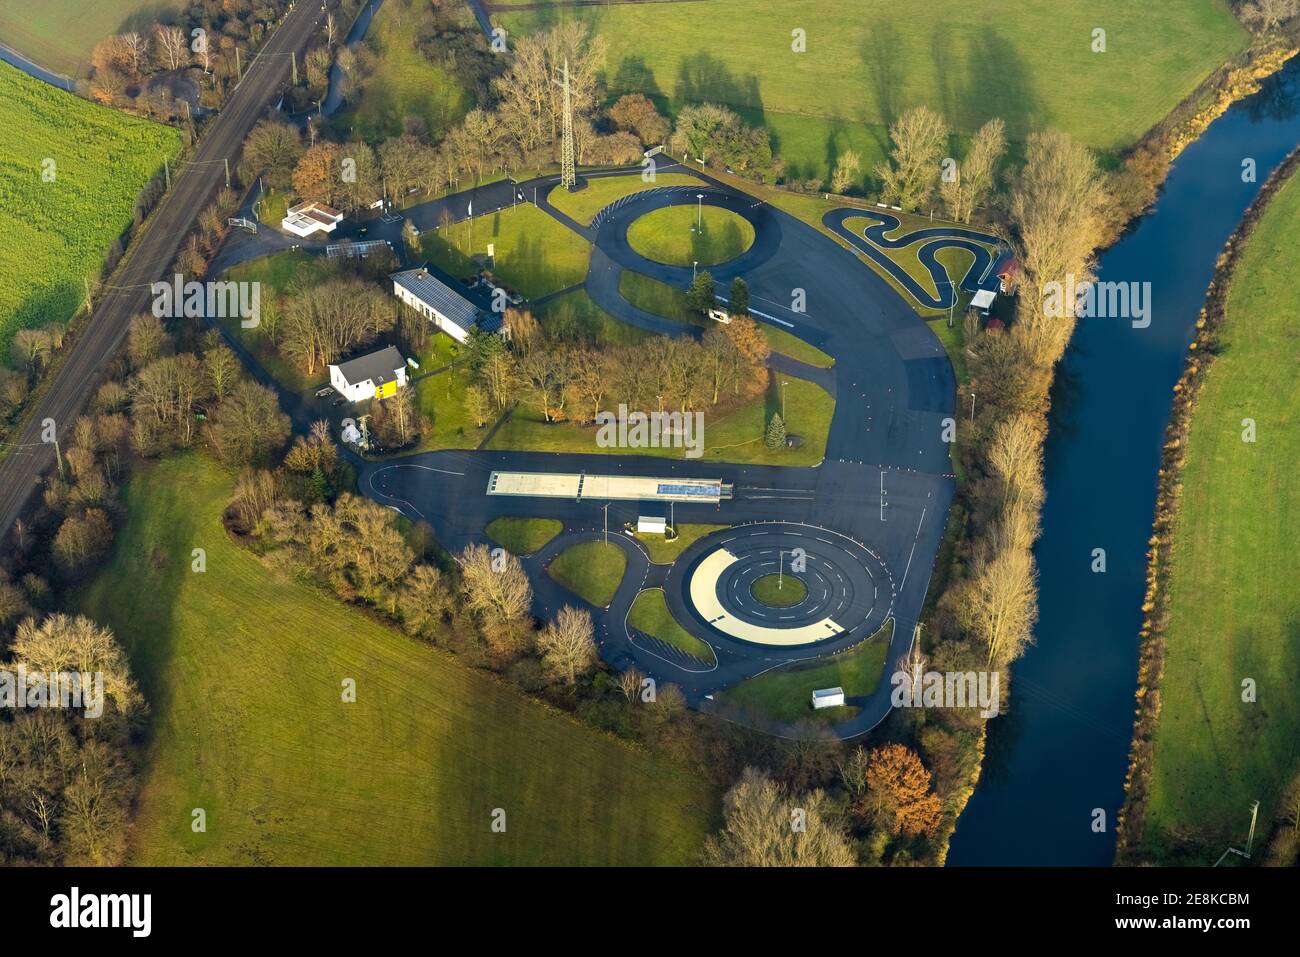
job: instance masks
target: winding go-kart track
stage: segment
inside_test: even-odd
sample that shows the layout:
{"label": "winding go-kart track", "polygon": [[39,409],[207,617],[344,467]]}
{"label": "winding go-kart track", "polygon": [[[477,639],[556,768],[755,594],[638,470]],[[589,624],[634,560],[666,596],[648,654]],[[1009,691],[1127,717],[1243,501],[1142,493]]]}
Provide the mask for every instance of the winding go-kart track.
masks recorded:
{"label": "winding go-kart track", "polygon": [[[823,216],[823,224],[863,253],[891,276],[923,307],[931,309],[947,309],[954,304],[955,290],[948,280],[947,272],[937,260],[937,253],[944,248],[958,248],[970,251],[974,260],[957,286],[969,292],[977,291],[988,279],[990,271],[997,262],[996,250],[1003,245],[999,236],[955,226],[927,227],[893,237],[887,235],[901,227],[901,219],[890,214],[871,210],[842,208],[830,211]],[[882,250],[901,249],[915,244],[918,261],[927,269],[937,294],[926,289]],[[857,232],[845,225],[850,219],[867,219],[874,223]]]}
{"label": "winding go-kart track", "polygon": [[[742,214],[755,228],[755,242],[739,257],[710,269],[722,296],[736,274],[749,283],[751,312],[833,355],[836,367],[824,371],[774,355],[773,367],[817,381],[837,398],[823,463],[813,468],[766,467],[623,455],[476,451],[430,452],[365,464],[358,479],[362,492],[414,519],[428,521],[449,550],[486,540],[484,527],[498,516],[548,517],[563,520],[565,530],[536,553],[521,559],[533,583],[536,615],[549,619],[564,604],[586,604],[544,572],[551,560],[572,544],[603,538],[608,505],[608,540],[627,553],[627,571],[608,608],[592,608],[601,656],[616,669],[635,666],[651,678],[680,686],[690,705],[782,735],[800,734],[799,729],[729,712],[712,695],[784,664],[835,655],[870,638],[891,618],[895,625],[881,681],[871,695],[846,700],[861,710],[831,731],[845,738],[865,733],[885,719],[891,706],[889,677],[908,653],[955,488],[943,423],[953,415],[955,383],[948,358],[928,327],[888,283],[828,236],[753,198],[714,182],[708,189],[660,188],[624,197],[585,228],[554,210],[539,194],[539,206],[595,243],[585,289],[602,308],[623,321],[666,335],[693,334],[696,330],[632,307],[618,292],[621,271],[631,269],[679,287],[689,285],[692,270],[644,260],[626,242],[629,224],[654,209],[701,201]],[[647,510],[639,501],[486,494],[493,471],[715,479],[735,485],[734,497],[717,502],[678,502],[674,521],[731,525],[694,543],[671,565],[653,564],[641,543],[621,530]],[[716,660],[705,662],[627,627],[629,609],[640,590],[662,586],[674,618],[713,649]],[[790,569],[793,555],[802,557],[807,595],[790,607],[774,608],[754,599],[750,587],[757,577]],[[550,188],[553,179],[518,185],[528,197],[534,185]],[[803,297],[805,312],[790,308]]]}

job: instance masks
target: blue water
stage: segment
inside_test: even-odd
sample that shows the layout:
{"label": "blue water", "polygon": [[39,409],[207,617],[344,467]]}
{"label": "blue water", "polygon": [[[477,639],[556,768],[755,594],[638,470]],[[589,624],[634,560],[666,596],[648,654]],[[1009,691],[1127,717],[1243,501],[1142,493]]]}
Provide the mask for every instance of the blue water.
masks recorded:
{"label": "blue water", "polygon": [[[1132,725],[1146,548],[1153,518],[1156,473],[1172,396],[1216,260],[1224,244],[1267,175],[1300,140],[1300,65],[1295,60],[1256,95],[1235,105],[1178,158],[1155,208],[1100,259],[1101,280],[1151,282],[1151,327],[1139,330],[1123,319],[1081,319],[1060,371],[1046,448],[1046,495],[1042,536],[1035,550],[1040,572],[1040,614],[1035,645],[1012,667],[1011,712],[992,723],[983,777],[955,832],[948,860],[952,865],[1108,865],[1113,858],[1115,818],[1122,802]],[[1106,550],[1107,572],[1092,573],[1092,551]],[[1242,182],[1242,162],[1255,159],[1257,182]],[[1105,812],[1105,832],[1093,832],[1095,808]]]}

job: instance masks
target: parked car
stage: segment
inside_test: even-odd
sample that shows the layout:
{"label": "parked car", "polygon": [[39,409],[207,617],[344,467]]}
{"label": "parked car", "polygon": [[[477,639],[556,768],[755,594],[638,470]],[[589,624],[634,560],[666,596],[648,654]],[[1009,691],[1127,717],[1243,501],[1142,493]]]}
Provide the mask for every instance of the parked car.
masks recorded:
{"label": "parked car", "polygon": [[315,394],[317,398],[324,398],[334,393],[333,387],[327,385],[317,390]]}
{"label": "parked car", "polygon": [[724,310],[714,308],[708,310],[708,315],[710,319],[725,324],[731,323],[731,315]]}
{"label": "parked car", "polygon": [[343,404],[347,401],[345,397],[339,396],[331,402],[331,407],[337,407]]}

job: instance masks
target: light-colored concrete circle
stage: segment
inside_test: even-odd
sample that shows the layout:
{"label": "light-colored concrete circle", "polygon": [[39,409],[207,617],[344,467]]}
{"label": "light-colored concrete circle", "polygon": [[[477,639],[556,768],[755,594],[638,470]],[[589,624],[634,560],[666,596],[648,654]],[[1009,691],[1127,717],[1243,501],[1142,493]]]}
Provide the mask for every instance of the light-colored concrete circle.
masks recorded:
{"label": "light-colored concrete circle", "polygon": [[[762,523],[734,528],[719,534],[717,543],[691,568],[683,592],[694,613],[709,627],[726,636],[746,643],[779,647],[802,646],[850,635],[867,636],[892,614],[896,588],[887,566],[868,546],[828,529],[796,523]],[[798,578],[807,591],[802,600],[785,607],[767,605],[753,597],[752,582],[773,573]]]}

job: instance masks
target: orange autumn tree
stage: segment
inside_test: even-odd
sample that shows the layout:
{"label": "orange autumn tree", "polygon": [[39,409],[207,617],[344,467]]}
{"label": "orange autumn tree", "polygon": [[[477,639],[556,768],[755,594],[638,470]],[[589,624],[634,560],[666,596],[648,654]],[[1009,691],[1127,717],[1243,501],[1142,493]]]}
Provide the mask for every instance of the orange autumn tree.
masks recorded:
{"label": "orange autumn tree", "polygon": [[865,775],[866,791],[857,809],[860,813],[873,814],[882,825],[891,828],[896,833],[910,836],[933,835],[939,827],[943,802],[931,790],[931,776],[916,754],[904,745],[894,743],[877,748],[870,753]]}

